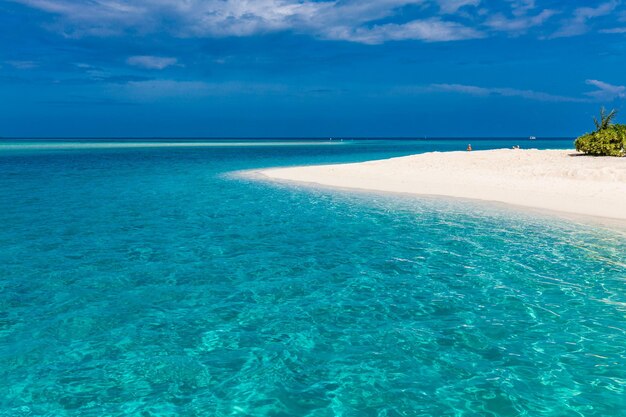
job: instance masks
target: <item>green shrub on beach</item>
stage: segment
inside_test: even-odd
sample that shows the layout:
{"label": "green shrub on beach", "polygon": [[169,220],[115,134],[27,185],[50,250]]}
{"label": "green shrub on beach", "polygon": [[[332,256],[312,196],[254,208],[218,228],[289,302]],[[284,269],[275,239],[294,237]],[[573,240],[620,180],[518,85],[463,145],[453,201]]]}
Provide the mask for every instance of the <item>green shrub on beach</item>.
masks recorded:
{"label": "green shrub on beach", "polygon": [[576,150],[587,154],[599,156],[624,156],[626,144],[626,125],[612,125],[604,129],[591,133],[586,134],[578,138],[575,143]]}
{"label": "green shrub on beach", "polygon": [[626,125],[617,124],[613,124],[612,121],[617,112],[613,110],[608,114],[602,107],[600,120],[594,118],[594,122],[596,126],[596,131],[584,135],[576,139],[575,144],[576,150],[590,155],[599,156],[615,156],[620,157],[626,155]]}

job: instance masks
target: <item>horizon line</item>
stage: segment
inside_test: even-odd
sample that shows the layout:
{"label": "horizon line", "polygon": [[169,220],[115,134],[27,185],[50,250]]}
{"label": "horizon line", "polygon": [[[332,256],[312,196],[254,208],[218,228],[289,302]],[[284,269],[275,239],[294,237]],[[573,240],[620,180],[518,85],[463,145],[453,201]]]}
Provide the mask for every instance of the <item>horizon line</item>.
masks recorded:
{"label": "horizon line", "polygon": [[[488,140],[499,139],[519,139],[532,140],[527,136],[343,136],[331,137],[325,136],[265,136],[261,137],[247,136],[182,136],[18,136],[8,137],[0,136],[0,141],[5,140],[75,140],[79,139],[90,140],[191,140],[327,140],[424,140],[441,140],[472,139],[479,140],[484,139]],[[536,136],[535,139],[540,140],[557,140],[576,139],[572,136]]]}

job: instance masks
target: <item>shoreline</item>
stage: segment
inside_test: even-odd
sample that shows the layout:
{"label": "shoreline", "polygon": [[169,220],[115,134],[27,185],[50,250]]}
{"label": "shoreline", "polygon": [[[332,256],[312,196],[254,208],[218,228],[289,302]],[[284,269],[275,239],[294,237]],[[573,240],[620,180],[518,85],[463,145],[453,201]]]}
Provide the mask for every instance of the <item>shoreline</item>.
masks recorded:
{"label": "shoreline", "polygon": [[352,190],[395,193],[426,196],[436,196],[496,203],[557,214],[561,217],[575,217],[603,219],[620,223],[626,221],[626,158],[595,157],[583,155],[571,150],[525,150],[499,149],[483,151],[432,152],[382,160],[344,164],[262,169],[253,171],[266,179]]}

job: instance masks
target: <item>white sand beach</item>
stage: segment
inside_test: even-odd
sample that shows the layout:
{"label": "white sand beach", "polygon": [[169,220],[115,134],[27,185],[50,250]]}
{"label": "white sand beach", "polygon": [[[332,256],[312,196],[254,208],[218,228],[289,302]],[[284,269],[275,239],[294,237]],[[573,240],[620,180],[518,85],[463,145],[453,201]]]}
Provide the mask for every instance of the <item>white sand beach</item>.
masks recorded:
{"label": "white sand beach", "polygon": [[571,150],[524,150],[503,149],[497,150],[465,152],[434,152],[384,160],[347,164],[270,169],[259,171],[263,176],[273,179],[310,183],[326,186],[365,190],[454,197],[498,202],[520,206],[580,215],[626,220],[626,158],[596,157],[586,156]]}

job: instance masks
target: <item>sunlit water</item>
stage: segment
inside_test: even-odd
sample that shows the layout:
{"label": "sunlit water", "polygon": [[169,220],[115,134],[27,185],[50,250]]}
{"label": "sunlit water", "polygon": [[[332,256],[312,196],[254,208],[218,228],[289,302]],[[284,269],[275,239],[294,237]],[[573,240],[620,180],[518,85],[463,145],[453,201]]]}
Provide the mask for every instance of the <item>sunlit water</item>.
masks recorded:
{"label": "sunlit water", "polygon": [[[67,146],[52,148],[40,145],[0,147],[0,416],[626,416],[626,240],[624,231],[481,204],[441,199],[369,194],[300,187],[245,178],[231,173],[260,167],[367,160],[434,150],[464,149],[468,141],[357,141],[335,146],[302,143],[275,146]],[[526,141],[473,141],[474,149],[532,144]],[[533,146],[555,148],[570,147],[571,141],[535,141]]]}

